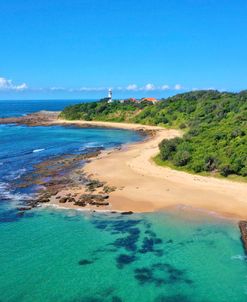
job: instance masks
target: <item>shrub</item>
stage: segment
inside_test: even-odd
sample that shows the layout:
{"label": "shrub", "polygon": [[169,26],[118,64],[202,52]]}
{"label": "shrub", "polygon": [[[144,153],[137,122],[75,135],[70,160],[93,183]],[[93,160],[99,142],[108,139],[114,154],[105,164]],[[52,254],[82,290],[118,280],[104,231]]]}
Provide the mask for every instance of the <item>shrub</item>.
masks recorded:
{"label": "shrub", "polygon": [[173,159],[173,163],[177,166],[183,166],[187,165],[191,158],[191,156],[190,152],[186,151],[181,150],[183,151],[178,151],[175,155]]}
{"label": "shrub", "polygon": [[185,123],[181,123],[179,126],[180,129],[185,129],[187,127]]}
{"label": "shrub", "polygon": [[202,161],[194,161],[190,166],[193,172],[198,173],[203,171],[204,169],[204,162]]}
{"label": "shrub", "polygon": [[204,168],[205,171],[213,171],[217,169],[219,162],[217,158],[215,156],[211,155],[209,157],[208,155],[205,159]]}
{"label": "shrub", "polygon": [[159,146],[160,150],[160,156],[162,160],[166,160],[170,158],[173,152],[174,153],[176,150],[177,146],[181,140],[180,138],[175,138],[168,140],[169,139],[164,139],[160,144]]}
{"label": "shrub", "polygon": [[224,165],[220,167],[220,173],[221,175],[226,177],[232,173],[232,171],[229,165]]}
{"label": "shrub", "polygon": [[246,166],[242,168],[240,172],[240,175],[245,176],[243,177],[247,176],[247,166]]}

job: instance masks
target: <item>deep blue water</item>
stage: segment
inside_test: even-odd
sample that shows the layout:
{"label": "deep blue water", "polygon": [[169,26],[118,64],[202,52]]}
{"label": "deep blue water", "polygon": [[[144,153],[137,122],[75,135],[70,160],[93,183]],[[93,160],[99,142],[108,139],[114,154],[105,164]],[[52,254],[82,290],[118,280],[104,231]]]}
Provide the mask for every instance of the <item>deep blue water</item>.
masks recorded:
{"label": "deep blue water", "polygon": [[[54,157],[65,154],[77,154],[86,153],[96,147],[109,148],[117,147],[124,143],[128,143],[138,141],[142,139],[140,135],[132,131],[113,129],[104,129],[94,128],[86,129],[74,127],[53,126],[49,127],[40,126],[38,127],[30,127],[22,125],[8,124],[0,125],[0,200],[8,200],[9,202],[1,202],[0,207],[5,208],[15,201],[21,201],[25,198],[28,198],[27,194],[31,190],[16,190],[11,184],[32,170],[35,164]],[[18,114],[24,114],[40,110],[58,110],[71,103],[64,101],[32,101],[0,101],[2,116],[10,116]],[[8,218],[4,217],[5,221]]]}
{"label": "deep blue water", "polygon": [[54,111],[59,111],[63,109],[64,107],[82,102],[87,102],[92,101],[94,100],[81,100],[83,101],[75,100],[16,100],[12,100],[8,101],[0,100],[0,118],[3,117],[7,117],[20,116],[31,113],[43,110]]}
{"label": "deep blue water", "polygon": [[[110,148],[142,139],[136,132],[107,129],[83,129],[72,127],[29,127],[17,125],[0,125],[0,298],[0,302],[51,302],[55,301],[70,302],[97,302],[101,301],[118,302],[150,302],[247,302],[247,264],[237,225],[231,222],[198,213],[188,213],[184,210],[126,216],[120,214],[94,213],[65,210],[57,210],[38,208],[26,212],[23,216],[19,216],[16,210],[16,204],[31,196],[32,191],[16,189],[12,186],[13,182],[32,170],[33,165],[49,158],[69,153],[76,154],[84,152],[94,147]],[[20,115],[39,110],[59,110],[69,102],[63,101],[47,102],[8,102],[0,101],[2,116]]]}

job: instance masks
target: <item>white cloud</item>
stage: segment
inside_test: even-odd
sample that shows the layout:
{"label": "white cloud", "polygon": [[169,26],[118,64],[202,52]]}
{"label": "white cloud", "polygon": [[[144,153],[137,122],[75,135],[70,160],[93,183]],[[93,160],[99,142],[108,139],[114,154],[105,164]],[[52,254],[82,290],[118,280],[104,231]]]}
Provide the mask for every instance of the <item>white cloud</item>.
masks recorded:
{"label": "white cloud", "polygon": [[126,89],[126,90],[130,91],[134,91],[138,90],[138,86],[135,84],[131,84],[127,86]]}
{"label": "white cloud", "polygon": [[4,78],[0,77],[0,88],[1,90],[6,89],[11,86],[11,81]]}
{"label": "white cloud", "polygon": [[138,87],[138,85],[134,84],[130,84],[123,90],[132,91],[153,91],[160,88],[156,87],[155,86],[155,85],[151,83],[147,83],[149,84],[144,85],[146,86]]}
{"label": "white cloud", "polygon": [[15,89],[19,91],[21,90],[25,90],[29,88],[28,87],[26,83],[22,83],[22,84],[15,86]]}
{"label": "white cloud", "polygon": [[152,91],[156,89],[154,85],[150,83],[146,85],[145,86],[143,90],[150,91]]}
{"label": "white cloud", "polygon": [[[49,92],[63,92],[61,91],[73,93],[94,92],[101,92],[103,93],[111,87],[100,87],[95,86],[91,87],[87,86],[77,87],[64,87],[60,86],[42,87],[30,87],[25,83],[17,84],[10,80],[0,76],[0,91],[14,91],[18,92],[22,91],[27,90],[34,92],[40,92],[44,91]],[[175,90],[176,91],[183,90],[184,88],[181,84],[177,84],[174,86],[170,86],[166,84],[159,86],[157,86],[151,83],[147,83],[147,84],[143,86],[139,86],[136,84],[132,83],[126,86],[118,86],[112,87],[113,91],[139,92],[166,91],[170,90],[171,91]]]}
{"label": "white cloud", "polygon": [[77,90],[79,91],[93,91],[91,92],[96,91],[104,91],[108,89],[109,88],[101,87],[82,87]]}
{"label": "white cloud", "polygon": [[54,86],[56,87],[51,87],[50,90],[53,91],[62,91],[67,90],[63,87],[58,87]]}
{"label": "white cloud", "polygon": [[15,85],[12,81],[12,80],[7,79],[3,77],[0,77],[0,90],[7,90],[22,91],[28,89],[28,87],[26,83],[18,84],[20,85]]}
{"label": "white cloud", "polygon": [[[127,91],[131,92],[146,91],[154,91],[159,90],[163,91],[172,90],[180,90],[185,89],[179,84],[177,84],[173,87],[166,84],[161,86],[157,86],[151,83],[149,83],[143,86],[139,86],[136,84],[130,84],[125,87],[121,86],[118,86],[112,87],[113,91]],[[108,87],[91,87],[83,86],[85,87],[75,88],[70,88],[54,87],[47,89],[52,91],[57,90],[63,90],[71,92],[95,92],[106,91],[110,88]]]}
{"label": "white cloud", "polygon": [[159,88],[162,90],[169,90],[170,88],[170,86],[168,85],[164,85]]}
{"label": "white cloud", "polygon": [[[90,87],[82,86],[84,87],[76,88],[65,88],[59,87],[57,88],[55,87],[52,89],[53,91],[56,90],[62,90],[70,92],[90,92],[105,91],[109,89],[110,88],[102,87]],[[51,90],[51,89],[52,88],[48,88],[48,90]]]}
{"label": "white cloud", "polygon": [[130,91],[151,91],[156,90],[156,88],[153,84],[150,83],[146,84],[146,85],[142,87],[138,87],[138,85],[134,84],[129,84],[126,88],[125,90]]}
{"label": "white cloud", "polygon": [[180,84],[176,84],[174,87],[174,90],[182,90],[183,88]]}

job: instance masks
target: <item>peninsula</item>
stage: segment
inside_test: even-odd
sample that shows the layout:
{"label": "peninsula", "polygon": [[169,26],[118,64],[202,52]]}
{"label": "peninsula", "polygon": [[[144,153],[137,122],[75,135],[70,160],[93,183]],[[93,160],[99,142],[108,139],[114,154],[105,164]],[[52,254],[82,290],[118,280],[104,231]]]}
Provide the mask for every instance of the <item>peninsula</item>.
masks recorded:
{"label": "peninsula", "polygon": [[[223,95],[217,92],[198,92],[171,98],[167,103],[150,104],[134,104],[129,101],[125,104],[114,103],[106,104],[104,102],[83,104],[66,108],[62,113],[39,113],[9,121],[27,124],[32,126],[39,125],[74,125],[80,127],[100,127],[129,129],[148,133],[149,137],[142,142],[125,146],[119,150],[107,150],[99,153],[81,168],[80,173],[92,181],[96,180],[115,188],[110,193],[103,209],[113,211],[147,212],[161,210],[171,207],[184,206],[199,210],[204,210],[232,218],[247,219],[247,185],[243,176],[243,182],[237,182],[230,179],[215,178],[219,173],[224,177],[222,171],[226,171],[226,166],[220,156],[225,152],[230,152],[227,143],[228,137],[227,132],[231,135],[230,143],[231,153],[225,158],[231,160],[231,154],[235,155],[238,154],[239,174],[244,173],[246,166],[241,165],[241,160],[246,160],[246,152],[240,150],[246,148],[246,102],[242,100],[245,94],[235,94]],[[205,176],[188,173],[156,164],[158,153],[160,161],[168,154],[167,158],[163,162],[170,162],[176,166],[174,158],[184,166],[192,167],[191,161],[195,163],[195,153],[197,156],[196,161],[204,160],[204,169],[211,173]],[[61,206],[60,199],[66,196],[76,196],[86,193],[84,185],[74,187],[68,186],[48,198],[50,203]],[[136,121],[145,115],[145,111],[152,112],[157,111],[159,116],[164,113],[158,111],[158,106],[163,106],[167,112],[166,119],[174,118],[170,123],[170,128],[164,128],[164,125],[150,122],[150,117],[157,118],[150,114],[142,121],[151,125],[138,124]],[[198,136],[202,139],[198,148],[209,148],[205,144],[213,138],[218,146],[218,153],[210,154],[214,147],[204,150],[211,158],[211,167],[207,166],[208,157],[198,158],[198,151],[193,145]],[[213,108],[214,112],[210,114],[212,121],[206,125],[205,121],[200,121],[199,112],[202,118],[204,110],[210,111],[210,100],[214,100]],[[101,111],[101,118],[92,116],[97,110],[98,106],[104,106],[108,113]],[[62,206],[68,208],[78,208],[78,203],[64,202]],[[232,99],[238,99],[239,103],[234,103],[236,107],[227,113],[225,109],[231,106]],[[190,119],[182,110],[186,111],[196,103],[198,107],[189,113]],[[179,105],[179,110],[171,112],[168,107]],[[199,120],[197,124],[197,133],[194,125],[196,117]],[[218,124],[218,130],[216,139],[214,129]],[[181,98],[187,106],[181,107]],[[212,158],[218,154],[218,158],[214,162]],[[221,172],[216,165],[223,167]],[[91,117],[87,108],[91,108]],[[125,111],[118,106],[125,106]],[[95,191],[95,195],[99,193],[100,189]],[[76,113],[72,120],[72,112]],[[87,121],[83,115],[87,114]],[[79,114],[83,119],[78,119]],[[192,101],[186,99],[189,96]],[[179,115],[175,120],[175,114]],[[180,149],[182,145],[185,150]],[[217,124],[214,118],[218,119]],[[225,139],[225,144],[221,143]]]}

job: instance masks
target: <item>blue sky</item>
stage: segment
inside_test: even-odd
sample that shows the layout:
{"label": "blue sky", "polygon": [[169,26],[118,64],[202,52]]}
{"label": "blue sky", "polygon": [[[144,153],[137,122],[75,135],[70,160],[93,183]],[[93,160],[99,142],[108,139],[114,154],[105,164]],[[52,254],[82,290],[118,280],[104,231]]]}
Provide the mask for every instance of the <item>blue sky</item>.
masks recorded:
{"label": "blue sky", "polygon": [[166,96],[187,90],[215,88],[221,90],[239,91],[247,88],[247,0],[138,0],[44,0],[40,1],[28,0],[0,0],[0,99],[85,98],[97,98],[105,95],[107,88],[111,87],[116,98],[132,96]]}

